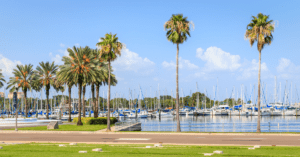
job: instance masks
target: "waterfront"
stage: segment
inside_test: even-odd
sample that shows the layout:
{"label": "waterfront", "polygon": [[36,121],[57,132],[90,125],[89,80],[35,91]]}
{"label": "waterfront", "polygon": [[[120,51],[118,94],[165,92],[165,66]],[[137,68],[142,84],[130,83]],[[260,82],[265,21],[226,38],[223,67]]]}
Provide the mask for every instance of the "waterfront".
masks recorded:
{"label": "waterfront", "polygon": [[[257,116],[212,116],[181,116],[180,119],[181,131],[190,132],[256,132],[257,122]],[[267,116],[265,117],[261,117],[261,128],[262,132],[300,132],[300,117],[292,116]],[[142,131],[176,131],[176,127],[177,123],[175,118],[171,118],[163,119],[159,120],[158,118],[147,118],[143,119],[138,119],[142,124]],[[128,119],[124,121],[136,121],[132,119]]]}

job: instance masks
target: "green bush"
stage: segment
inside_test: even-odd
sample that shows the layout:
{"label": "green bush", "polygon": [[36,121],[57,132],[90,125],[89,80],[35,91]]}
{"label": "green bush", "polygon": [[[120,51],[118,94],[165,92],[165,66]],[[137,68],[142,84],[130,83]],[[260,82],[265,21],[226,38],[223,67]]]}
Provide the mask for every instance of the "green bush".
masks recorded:
{"label": "green bush", "polygon": [[[96,118],[88,117],[82,117],[81,120],[83,124],[94,125],[107,124],[107,117],[100,117]],[[117,119],[115,117],[111,117],[110,119],[110,123],[113,124],[117,122]],[[73,122],[76,123],[78,122],[78,118],[73,118]]]}

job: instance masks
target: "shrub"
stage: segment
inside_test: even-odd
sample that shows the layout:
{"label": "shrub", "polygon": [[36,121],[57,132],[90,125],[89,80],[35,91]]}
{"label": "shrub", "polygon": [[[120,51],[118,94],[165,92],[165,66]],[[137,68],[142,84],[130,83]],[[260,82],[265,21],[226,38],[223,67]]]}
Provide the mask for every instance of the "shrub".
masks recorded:
{"label": "shrub", "polygon": [[[107,124],[107,117],[100,117],[96,118],[88,117],[82,117],[81,120],[83,124],[94,125]],[[110,123],[113,124],[117,122],[117,119],[115,117],[111,117],[110,119]],[[78,118],[73,118],[73,122],[76,123],[78,122]]]}

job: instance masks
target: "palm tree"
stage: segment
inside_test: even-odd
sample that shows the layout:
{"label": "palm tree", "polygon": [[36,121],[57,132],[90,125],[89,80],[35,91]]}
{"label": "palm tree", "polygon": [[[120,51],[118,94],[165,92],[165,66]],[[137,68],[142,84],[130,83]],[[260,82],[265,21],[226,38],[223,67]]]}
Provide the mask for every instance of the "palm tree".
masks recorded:
{"label": "palm tree", "polygon": [[[10,92],[13,92],[20,88],[21,87],[24,94],[25,106],[25,116],[27,117],[28,112],[27,101],[27,92],[28,88],[29,90],[31,89],[31,85],[34,80],[34,78],[33,65],[29,64],[30,65],[17,65],[17,68],[13,70],[14,77],[10,77],[9,79],[11,80],[8,82],[7,90],[8,89],[10,88]],[[17,89],[16,89],[15,85],[18,85]]]}
{"label": "palm tree", "polygon": [[[98,109],[99,89],[101,84],[102,86],[102,81],[106,78],[108,74],[107,65],[106,63],[100,61],[99,54],[96,49],[93,49],[92,52],[95,58],[98,59],[98,63],[96,67],[97,67],[96,69],[98,70],[97,77],[90,80],[89,79],[90,86],[91,84],[92,99],[94,115],[94,118],[97,118],[98,116]],[[95,84],[96,86],[96,100],[95,97]]]}
{"label": "palm tree", "polygon": [[6,82],[2,73],[0,71],[0,88],[2,88],[4,84],[2,83],[5,82]]}
{"label": "palm tree", "polygon": [[55,62],[53,62],[50,64],[49,62],[43,63],[45,62],[40,62],[36,69],[35,74],[37,78],[36,81],[43,85],[44,86],[46,90],[46,119],[49,119],[49,93],[51,86],[54,86],[55,76],[58,69],[58,66],[53,63]]}
{"label": "palm tree", "polygon": [[68,122],[71,122],[71,94],[72,88],[75,84],[75,80],[73,78],[72,73],[70,76],[69,70],[68,72],[69,68],[68,64],[64,64],[64,65],[59,66],[59,70],[60,69],[57,73],[57,78],[59,82],[67,84],[68,88],[68,93],[69,97],[68,99],[69,105],[68,109],[69,107],[69,115]]}
{"label": "palm tree", "polygon": [[115,60],[117,57],[121,55],[121,51],[123,47],[125,47],[122,43],[118,41],[118,37],[116,37],[117,34],[112,35],[112,33],[109,34],[105,34],[105,37],[100,39],[101,41],[96,44],[96,45],[101,48],[99,50],[101,59],[108,62],[108,96],[107,105],[108,109],[107,120],[107,131],[111,131],[110,124],[110,91],[111,79],[110,81],[111,75],[111,62]]}
{"label": "palm tree", "polygon": [[269,17],[268,15],[264,15],[261,13],[260,13],[256,16],[258,17],[252,16],[251,24],[250,22],[247,26],[247,29],[245,34],[245,38],[248,39],[249,39],[251,47],[253,46],[254,42],[257,42],[257,48],[259,52],[259,61],[258,80],[258,103],[257,101],[258,107],[258,117],[257,128],[257,132],[261,132],[260,125],[260,85],[261,65],[261,51],[264,47],[266,44],[270,45],[273,39],[272,32],[274,32],[274,28],[275,28],[273,21],[274,20],[269,20],[268,21]]}
{"label": "palm tree", "polygon": [[[31,88],[36,92],[38,92],[36,93],[40,92],[43,86],[42,84],[34,80],[37,79],[35,76],[31,84]],[[34,111],[38,111],[36,109],[36,103],[37,103],[35,99],[34,102]]]}
{"label": "palm tree", "polygon": [[78,120],[77,125],[82,125],[81,118],[81,99],[82,87],[85,82],[91,78],[96,77],[96,73],[97,71],[95,67],[97,63],[97,59],[95,58],[91,52],[90,48],[86,46],[85,48],[76,48],[75,46],[72,48],[68,48],[67,51],[69,52],[69,56],[64,56],[62,60],[64,61],[64,70],[66,70],[66,74],[62,75],[60,79],[64,79],[67,80],[71,78],[73,79],[75,84],[78,84],[78,97],[79,95],[78,102],[78,110],[79,108]]}
{"label": "palm tree", "polygon": [[164,25],[165,30],[167,30],[167,31],[166,35],[168,40],[177,45],[176,65],[176,110],[177,128],[177,132],[180,132],[179,110],[179,92],[178,73],[178,67],[179,63],[178,59],[179,55],[179,44],[181,44],[185,41],[187,40],[187,35],[190,36],[190,26],[194,27],[193,23],[187,20],[187,17],[183,17],[183,16],[184,15],[180,14],[175,15],[173,14],[169,21],[167,21]]}
{"label": "palm tree", "polygon": [[[57,78],[57,75],[54,79],[54,82],[53,87],[57,93],[60,92],[62,92],[62,99],[63,97],[63,92],[65,91],[64,82],[59,81]],[[61,118],[61,116],[59,115],[60,120]],[[59,110],[61,111],[61,107]],[[60,112],[59,114],[61,114]]]}

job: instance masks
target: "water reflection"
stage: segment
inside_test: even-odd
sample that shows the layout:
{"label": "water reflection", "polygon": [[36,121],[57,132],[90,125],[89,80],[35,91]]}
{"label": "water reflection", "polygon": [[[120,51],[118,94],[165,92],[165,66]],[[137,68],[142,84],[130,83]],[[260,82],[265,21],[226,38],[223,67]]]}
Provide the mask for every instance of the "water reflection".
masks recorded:
{"label": "water reflection", "polygon": [[[189,131],[210,132],[256,132],[257,116],[197,116],[180,116],[181,127],[181,131]],[[292,116],[267,116],[265,117],[261,117],[261,132],[300,132],[300,117]],[[159,120],[158,118],[149,118],[145,119],[138,119],[142,124],[142,131],[176,131],[176,118],[171,118],[163,119]]]}

